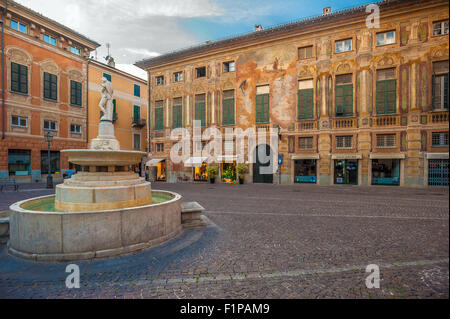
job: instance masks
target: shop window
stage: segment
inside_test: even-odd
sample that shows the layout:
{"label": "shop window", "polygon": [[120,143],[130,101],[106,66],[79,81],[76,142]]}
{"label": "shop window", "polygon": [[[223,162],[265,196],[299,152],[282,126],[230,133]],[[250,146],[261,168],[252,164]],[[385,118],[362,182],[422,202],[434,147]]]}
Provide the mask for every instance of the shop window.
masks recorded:
{"label": "shop window", "polygon": [[299,137],[299,149],[302,150],[312,150],[313,148],[313,137]]}
{"label": "shop window", "polygon": [[49,35],[44,35],[43,39],[45,40],[43,41],[54,46],[56,46],[57,42],[56,43],[56,38],[53,37]]}
{"label": "shop window", "polygon": [[448,147],[449,145],[449,133],[447,132],[433,132],[432,135],[432,147]]}
{"label": "shop window", "polygon": [[10,22],[10,26],[11,28],[23,33],[27,34],[27,25],[26,25],[14,20],[11,20]]}
{"label": "shop window", "polygon": [[28,68],[29,67],[12,62],[11,63],[11,91],[12,91],[17,93],[28,94]]}
{"label": "shop window", "polygon": [[56,131],[57,129],[57,122],[55,121],[48,120],[44,120],[44,128],[45,130],[49,130]]}
{"label": "shop window", "polygon": [[432,91],[433,95],[432,99],[433,105],[433,110],[448,110],[449,104],[449,93],[448,95],[449,87],[449,64],[448,60],[446,61],[442,61],[433,63]]}
{"label": "shop window", "polygon": [[352,39],[346,39],[344,40],[340,40],[335,42],[335,51],[336,53],[340,53],[345,52],[352,51]]}
{"label": "shop window", "polygon": [[194,168],[194,181],[200,181],[205,182],[208,180],[207,167],[208,167],[207,163],[202,163],[201,166],[195,167]]}
{"label": "shop window", "polygon": [[305,159],[301,160],[295,160],[294,163],[294,182],[297,183],[316,183],[317,178],[316,173],[316,160],[308,159]]}
{"label": "shop window", "polygon": [[76,134],[81,134],[81,125],[75,124],[71,124],[70,127],[70,132]]}
{"label": "shop window", "polygon": [[400,160],[396,159],[373,159],[372,162],[372,185],[399,185],[400,167]]}
{"label": "shop window", "polygon": [[335,173],[334,180],[335,184],[345,184],[356,185],[358,182],[358,160],[335,160],[334,175]]}
{"label": "shop window", "polygon": [[195,95],[195,115],[194,119],[201,122],[201,127],[205,127],[206,125],[206,95],[204,94],[197,94],[199,95]]}
{"label": "shop window", "polygon": [[79,82],[71,80],[70,83],[70,91],[71,105],[80,106],[82,105],[82,84]]}
{"label": "shop window", "polygon": [[182,98],[180,97],[178,98],[173,99],[172,120],[172,127],[175,128],[180,128],[183,126],[182,119]]}
{"label": "shop window", "polygon": [[223,71],[224,73],[233,72],[235,71],[235,62],[233,61],[227,61],[229,62],[224,62],[223,65]]}
{"label": "shop window", "polygon": [[376,137],[376,142],[377,148],[392,148],[396,146],[396,135],[394,134],[377,134]]}
{"label": "shop window", "polygon": [[31,175],[31,150],[26,150],[8,149],[8,167],[9,175],[12,176]]}
{"label": "shop window", "polygon": [[44,73],[44,98],[47,99],[53,100],[57,101],[57,77],[56,75],[45,72]]}
{"label": "shop window", "polygon": [[179,71],[181,72],[176,72],[173,74],[174,78],[174,82],[179,82],[183,81],[183,72]]}
{"label": "shop window", "polygon": [[229,183],[235,183],[236,181],[236,163],[234,162],[232,163],[222,163],[222,168],[221,173],[222,171],[222,177],[221,175],[222,182]]}
{"label": "shop window", "polygon": [[305,80],[299,81],[298,94],[298,110],[297,119],[299,120],[314,119],[314,100],[313,79],[310,80]]}
{"label": "shop window", "polygon": [[377,70],[376,95],[376,110],[377,114],[396,114],[396,85],[395,68],[391,68],[389,69]]}
{"label": "shop window", "polygon": [[396,43],[395,42],[395,31],[389,31],[387,32],[377,33],[376,38],[377,44],[375,45],[380,46]]}
{"label": "shop window", "polygon": [[162,101],[156,101],[156,103],[154,111],[155,115],[154,116],[155,119],[154,130],[162,130],[164,127],[164,105],[163,107],[164,102]]}
{"label": "shop window", "polygon": [[298,58],[299,60],[308,59],[313,57],[313,46],[311,45],[309,46],[307,46],[298,48]]}
{"label": "shop window", "polygon": [[435,36],[444,35],[449,33],[449,20],[444,20],[446,21],[440,21],[433,23],[433,36]]}
{"label": "shop window", "polygon": [[164,160],[157,162],[156,171],[156,180],[159,181],[166,181],[166,161]]}
{"label": "shop window", "polygon": [[336,149],[351,149],[353,146],[353,136],[336,136]]}
{"label": "shop window", "polygon": [[[51,174],[59,173],[60,169],[60,152],[58,151],[51,151],[50,154]],[[48,174],[48,151],[42,150],[41,153],[41,173],[44,174]]]}
{"label": "shop window", "polygon": [[235,123],[235,107],[234,90],[226,90],[228,91],[223,91],[222,110],[222,124],[225,125],[234,125]]}
{"label": "shop window", "polygon": [[157,76],[156,79],[156,85],[164,85],[164,76],[160,75],[162,76]]}
{"label": "shop window", "polygon": [[353,116],[353,89],[352,74],[345,74],[336,76],[335,99],[335,117],[344,117]]}
{"label": "shop window", "polygon": [[206,67],[200,67],[195,69],[196,74],[196,78],[198,78],[205,77],[206,75]]}
{"label": "shop window", "polygon": [[256,123],[267,123],[270,121],[269,116],[270,103],[269,102],[269,87],[270,86],[267,85],[263,86],[258,86],[256,89]]}
{"label": "shop window", "polygon": [[11,121],[11,125],[14,126],[18,127],[27,128],[28,126],[28,119],[24,117],[16,116],[12,116]]}
{"label": "shop window", "polygon": [[164,152],[164,143],[156,143],[156,151],[157,153]]}

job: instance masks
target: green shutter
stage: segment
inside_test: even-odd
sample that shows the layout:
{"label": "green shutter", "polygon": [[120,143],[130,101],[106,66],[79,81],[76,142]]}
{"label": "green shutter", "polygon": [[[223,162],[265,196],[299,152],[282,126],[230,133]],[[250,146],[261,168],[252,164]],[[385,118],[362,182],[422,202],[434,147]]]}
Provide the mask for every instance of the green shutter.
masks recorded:
{"label": "green shutter", "polygon": [[448,110],[449,108],[449,93],[448,95],[449,87],[449,74],[448,72],[445,76],[444,74],[444,109]]}
{"label": "green shutter", "polygon": [[436,108],[435,103],[435,90],[436,84],[435,86],[436,77],[434,73],[432,76],[432,109],[434,110]]}
{"label": "green shutter", "polygon": [[51,95],[51,99],[56,100],[57,100],[57,76],[52,74],[50,74],[50,79]]}
{"label": "green shutter", "polygon": [[44,73],[44,98],[50,98],[50,84],[49,75],[48,73]]}
{"label": "green shutter", "polygon": [[205,127],[206,123],[206,115],[205,102],[196,102],[195,107],[195,120],[200,120],[201,122],[201,127]]}
{"label": "green shutter", "polygon": [[261,94],[256,96],[256,123],[268,123],[269,121],[269,94]]}
{"label": "green shutter", "polygon": [[348,84],[346,85],[340,85],[335,87],[335,109],[336,117],[345,116],[353,116],[353,84]]}
{"label": "green shutter", "polygon": [[113,121],[117,120],[117,113],[116,106],[117,104],[116,99],[113,99]]}
{"label": "green shutter", "polygon": [[134,105],[133,112],[133,116],[134,120],[140,120],[141,116],[140,118],[140,107],[136,105]]}
{"label": "green shutter", "polygon": [[182,105],[173,105],[172,120],[172,124],[173,128],[178,128],[182,127]]}
{"label": "green shutter", "polygon": [[155,130],[162,130],[163,128],[163,112],[164,108],[162,107],[159,107],[155,108]]}
{"label": "green shutter", "polygon": [[230,98],[226,99],[223,99],[222,104],[222,119],[223,125],[235,125],[234,120],[235,122],[234,115],[234,98]]}
{"label": "green shutter", "polygon": [[303,90],[298,90],[298,120],[313,119],[314,115],[313,106],[314,105],[313,100],[314,96],[313,91],[313,89],[301,89]]}
{"label": "green shutter", "polygon": [[28,67],[26,66],[20,65],[19,70],[20,68],[20,92],[26,94],[28,93]]}
{"label": "green shutter", "polygon": [[381,81],[376,81],[376,114],[396,114],[396,80],[385,80]]}
{"label": "green shutter", "polygon": [[15,63],[11,63],[11,90],[15,92],[19,92],[20,90],[20,76],[19,65]]}

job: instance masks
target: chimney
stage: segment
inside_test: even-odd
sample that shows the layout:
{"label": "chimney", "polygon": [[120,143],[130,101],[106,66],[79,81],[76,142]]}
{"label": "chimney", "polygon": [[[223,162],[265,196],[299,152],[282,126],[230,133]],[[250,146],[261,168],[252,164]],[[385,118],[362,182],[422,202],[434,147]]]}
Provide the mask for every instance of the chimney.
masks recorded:
{"label": "chimney", "polygon": [[109,56],[107,61],[107,65],[111,66],[111,67],[115,68],[115,62],[113,57]]}
{"label": "chimney", "polygon": [[331,14],[331,7],[327,7],[323,9],[323,15],[327,15]]}
{"label": "chimney", "polygon": [[262,31],[263,29],[262,25],[255,25],[254,29],[255,33],[257,31]]}

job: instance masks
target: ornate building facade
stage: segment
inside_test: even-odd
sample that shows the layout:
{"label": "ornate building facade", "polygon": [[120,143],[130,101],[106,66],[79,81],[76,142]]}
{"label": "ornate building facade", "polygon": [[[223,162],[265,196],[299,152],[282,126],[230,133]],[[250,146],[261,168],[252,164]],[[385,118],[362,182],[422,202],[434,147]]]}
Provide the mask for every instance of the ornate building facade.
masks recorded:
{"label": "ornate building facade", "polygon": [[13,1],[0,1],[2,28],[2,60],[2,98],[0,154],[0,179],[14,178],[18,181],[41,181],[48,175],[48,163],[47,144],[43,136],[49,132],[54,136],[51,145],[51,169],[56,179],[61,178],[63,173],[71,167],[65,158],[59,151],[63,149],[76,148],[86,148],[88,139],[87,132],[87,80],[86,76],[87,60],[91,51],[97,48],[99,44],[70,29],[31,10]]}
{"label": "ornate building facade", "polygon": [[[178,127],[192,128],[194,118],[202,121],[202,127],[216,126],[223,131],[226,127],[246,129],[250,127],[267,129],[275,127],[280,128],[279,154],[282,159],[279,173],[269,176],[260,176],[257,169],[260,164],[249,163],[247,182],[336,184],[422,186],[433,185],[448,185],[448,76],[449,68],[448,1],[432,0],[417,1],[395,0],[379,2],[380,26],[370,29],[366,23],[369,15],[364,6],[321,16],[224,40],[212,42],[135,63],[148,72],[150,113],[150,143],[152,158],[149,164],[157,179],[175,182],[179,180],[205,180],[205,162],[198,165],[175,164],[170,161],[169,153],[174,141],[169,139],[171,129]],[[233,159],[218,163],[221,179],[228,182],[235,165]],[[233,149],[234,144],[223,147]],[[247,153],[256,151],[245,148]]]}

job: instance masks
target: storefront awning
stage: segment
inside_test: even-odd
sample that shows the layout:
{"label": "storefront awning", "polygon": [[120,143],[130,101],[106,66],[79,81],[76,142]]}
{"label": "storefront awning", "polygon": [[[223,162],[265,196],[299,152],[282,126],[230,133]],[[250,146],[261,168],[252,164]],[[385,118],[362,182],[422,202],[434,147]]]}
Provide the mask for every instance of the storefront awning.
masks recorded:
{"label": "storefront awning", "polygon": [[360,154],[333,154],[332,157],[333,160],[351,160],[362,159],[362,155]]}
{"label": "storefront awning", "polygon": [[403,159],[405,158],[405,154],[403,153],[372,153],[369,155],[370,159]]}
{"label": "storefront awning", "polygon": [[185,167],[198,167],[202,165],[202,163],[207,161],[208,157],[191,157],[185,161],[184,164]]}
{"label": "storefront awning", "polygon": [[296,155],[292,155],[291,158],[292,160],[309,159],[314,159],[318,160],[319,158],[319,154],[294,154]]}
{"label": "storefront awning", "polygon": [[429,159],[449,159],[449,153],[426,153],[426,158]]}
{"label": "storefront awning", "polygon": [[152,159],[148,161],[147,160],[146,166],[149,167],[153,167],[157,166],[158,163],[166,159],[164,158],[155,158],[157,159]]}

